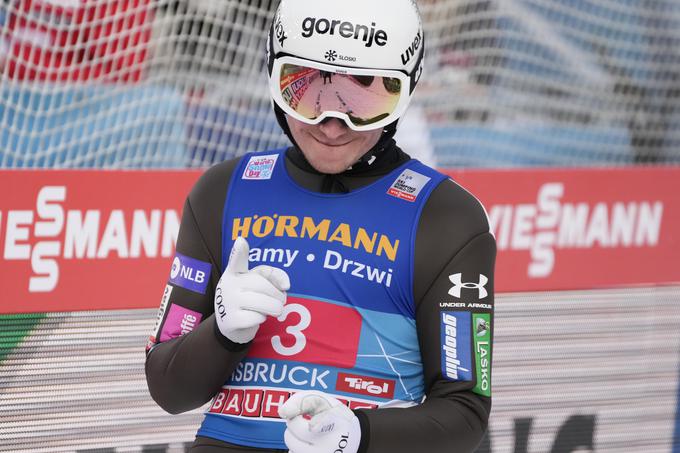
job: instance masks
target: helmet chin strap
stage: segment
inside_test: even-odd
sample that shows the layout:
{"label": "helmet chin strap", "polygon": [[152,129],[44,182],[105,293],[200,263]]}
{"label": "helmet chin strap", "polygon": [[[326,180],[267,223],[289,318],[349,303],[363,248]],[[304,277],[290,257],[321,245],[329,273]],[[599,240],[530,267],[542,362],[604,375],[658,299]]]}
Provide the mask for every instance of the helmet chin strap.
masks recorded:
{"label": "helmet chin strap", "polygon": [[[363,155],[351,166],[345,172],[360,172],[363,170],[368,169],[389,143],[396,133],[398,119],[383,128],[383,132],[377,143]],[[294,139],[290,129],[286,120],[286,115],[280,107],[274,102],[272,102],[276,118],[279,125],[285,134],[294,146],[302,151],[300,147]]]}

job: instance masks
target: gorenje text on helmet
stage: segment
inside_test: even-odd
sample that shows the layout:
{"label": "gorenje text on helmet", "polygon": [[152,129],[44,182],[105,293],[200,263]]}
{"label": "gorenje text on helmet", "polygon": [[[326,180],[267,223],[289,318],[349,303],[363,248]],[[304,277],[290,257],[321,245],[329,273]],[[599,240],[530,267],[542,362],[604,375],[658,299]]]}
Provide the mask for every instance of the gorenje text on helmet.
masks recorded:
{"label": "gorenje text on helmet", "polygon": [[387,44],[388,37],[386,31],[380,29],[376,30],[376,23],[372,22],[370,27],[365,25],[357,24],[342,20],[307,17],[302,21],[302,36],[306,38],[311,37],[314,33],[335,35],[336,31],[339,36],[346,38],[360,39],[364,42],[366,47],[371,47],[374,42],[379,46],[383,46]]}

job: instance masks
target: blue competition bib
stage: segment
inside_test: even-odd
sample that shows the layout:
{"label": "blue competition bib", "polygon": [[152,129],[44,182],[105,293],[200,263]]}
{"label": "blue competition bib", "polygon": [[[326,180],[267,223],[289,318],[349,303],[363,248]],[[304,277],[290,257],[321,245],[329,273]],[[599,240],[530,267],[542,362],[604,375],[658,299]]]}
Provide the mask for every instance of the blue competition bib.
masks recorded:
{"label": "blue competition bib", "polygon": [[279,318],[269,318],[260,328],[248,354],[213,400],[198,434],[241,445],[264,448],[286,449],[283,439],[285,424],[277,415],[278,407],[296,391],[314,389],[336,397],[351,408],[404,407],[420,403],[424,394],[424,380],[415,322],[413,294],[413,251],[419,216],[430,192],[447,177],[413,159],[372,184],[347,194],[325,194],[308,191],[292,181],[286,171],[284,150],[245,155],[232,179],[224,210],[223,227],[222,270],[236,237],[243,236],[250,245],[250,266],[265,264],[284,269],[290,277],[291,287],[283,313]]}

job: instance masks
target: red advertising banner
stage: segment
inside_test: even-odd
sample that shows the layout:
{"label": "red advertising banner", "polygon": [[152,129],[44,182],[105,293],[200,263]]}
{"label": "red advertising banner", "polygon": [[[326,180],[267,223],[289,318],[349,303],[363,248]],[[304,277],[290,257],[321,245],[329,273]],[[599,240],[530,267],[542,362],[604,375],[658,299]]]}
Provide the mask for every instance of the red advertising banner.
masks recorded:
{"label": "red advertising banner", "polygon": [[[158,307],[168,277],[184,199],[201,172],[197,171],[42,171],[6,170],[0,173],[0,239],[0,313],[21,313]],[[581,289],[675,283],[680,282],[680,168],[631,168],[627,169],[452,171],[448,174],[483,201],[497,241],[496,291],[507,292]]]}
{"label": "red advertising banner", "polygon": [[149,0],[10,0],[7,22],[3,30],[7,48],[7,76],[11,79],[24,80],[73,81],[104,80],[109,81],[137,82],[142,79],[148,51],[148,43],[151,37],[154,7]]}
{"label": "red advertising banner", "polygon": [[184,201],[199,172],[139,171],[0,171],[0,193],[4,194],[0,204],[0,313],[45,312],[158,307],[167,280]]}
{"label": "red advertising banner", "polygon": [[619,168],[607,169],[472,171],[448,171],[449,175],[481,200],[486,207],[497,242],[496,290],[502,292],[585,289],[680,282],[680,168]]}

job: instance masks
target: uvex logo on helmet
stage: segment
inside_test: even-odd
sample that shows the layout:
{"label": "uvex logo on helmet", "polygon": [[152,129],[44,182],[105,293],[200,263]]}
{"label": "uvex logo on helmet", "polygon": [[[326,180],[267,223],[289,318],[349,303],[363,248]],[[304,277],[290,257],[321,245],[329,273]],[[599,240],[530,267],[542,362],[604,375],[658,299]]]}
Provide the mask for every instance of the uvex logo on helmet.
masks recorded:
{"label": "uvex logo on helmet", "polygon": [[376,23],[372,22],[370,27],[366,25],[356,24],[342,20],[307,17],[302,21],[302,36],[306,38],[312,37],[316,33],[321,34],[338,35],[343,38],[347,38],[364,41],[366,47],[371,47],[374,43],[379,46],[386,46],[388,39],[387,32],[381,29],[376,29]]}
{"label": "uvex logo on helmet", "polygon": [[422,41],[421,31],[419,30],[417,34],[412,43],[401,56],[401,62],[405,65],[410,61],[412,57],[416,55]]}

